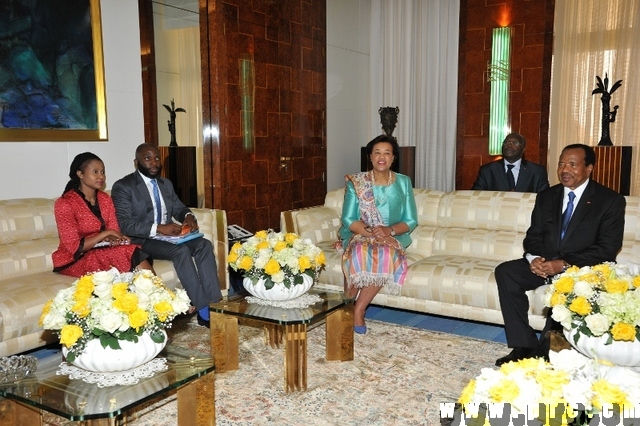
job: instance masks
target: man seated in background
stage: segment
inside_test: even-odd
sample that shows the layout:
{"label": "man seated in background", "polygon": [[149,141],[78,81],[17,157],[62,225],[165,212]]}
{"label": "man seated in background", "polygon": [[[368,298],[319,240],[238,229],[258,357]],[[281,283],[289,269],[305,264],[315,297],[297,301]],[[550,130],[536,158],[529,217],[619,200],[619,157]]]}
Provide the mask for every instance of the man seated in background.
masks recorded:
{"label": "man seated in background", "polygon": [[547,172],[545,168],[537,164],[529,162],[522,158],[526,145],[526,141],[524,137],[518,133],[510,133],[505,138],[502,145],[502,159],[481,166],[476,180],[471,189],[476,190],[506,191],[527,192],[533,192],[537,193],[549,187]]}
{"label": "man seated in background", "polygon": [[153,239],[157,235],[174,236],[180,235],[183,231],[190,232],[198,230],[198,225],[194,214],[178,198],[171,181],[160,176],[162,165],[158,148],[150,144],[140,144],[136,150],[134,165],[137,170],[114,183],[111,194],[116,210],[116,215],[123,234],[130,236],[133,243],[138,244],[155,259],[165,259],[173,262],[178,278],[198,312],[198,324],[209,327],[209,303],[222,299],[215,258],[211,242],[204,238],[197,238],[177,244]]}

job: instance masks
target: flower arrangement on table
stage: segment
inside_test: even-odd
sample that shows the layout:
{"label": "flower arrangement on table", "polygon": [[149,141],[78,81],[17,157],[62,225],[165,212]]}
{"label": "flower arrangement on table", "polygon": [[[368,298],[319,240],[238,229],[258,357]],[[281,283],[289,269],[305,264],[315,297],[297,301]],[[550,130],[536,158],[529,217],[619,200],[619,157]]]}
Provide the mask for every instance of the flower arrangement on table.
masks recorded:
{"label": "flower arrangement on table", "polygon": [[627,368],[604,365],[573,350],[563,350],[559,352],[550,352],[548,362],[541,358],[530,358],[504,364],[498,369],[486,368],[464,388],[458,401],[467,415],[477,415],[480,404],[509,404],[511,408],[511,415],[532,414],[537,418],[549,418],[550,413],[539,413],[540,403],[553,414],[563,416],[565,420],[574,419],[580,412],[590,417],[596,414],[603,412],[603,408],[612,409],[633,409],[635,402],[640,401],[640,374]]}
{"label": "flower arrangement on table", "polygon": [[68,349],[67,360],[72,363],[83,351],[90,340],[98,339],[104,348],[120,349],[119,340],[137,342],[140,335],[147,331],[154,343],[163,343],[165,339],[164,329],[169,328],[174,317],[189,310],[190,300],[184,289],[169,290],[163,283],[161,279],[148,270],[142,270],[131,273],[120,273],[113,267],[111,270],[92,273],[77,279],[70,287],[60,290],[54,298],[45,304],[39,323],[46,329],[56,330],[60,338],[60,343]]}
{"label": "flower arrangement on table", "polygon": [[228,257],[228,263],[234,270],[242,272],[244,276],[251,279],[254,284],[262,278],[265,282],[265,288],[270,289],[277,285],[283,285],[287,288],[303,283],[302,273],[314,279],[325,265],[325,256],[323,251],[316,246],[308,239],[304,239],[294,233],[279,233],[270,229],[260,231],[242,243],[237,242],[233,246]]}
{"label": "flower arrangement on table", "polygon": [[560,323],[567,330],[576,329],[574,337],[576,343],[581,335],[596,337],[606,335],[608,345],[613,341],[640,341],[640,275],[631,274],[628,267],[611,263],[604,263],[594,266],[581,267],[573,266],[554,278],[545,295],[545,305],[552,308],[552,318]]}

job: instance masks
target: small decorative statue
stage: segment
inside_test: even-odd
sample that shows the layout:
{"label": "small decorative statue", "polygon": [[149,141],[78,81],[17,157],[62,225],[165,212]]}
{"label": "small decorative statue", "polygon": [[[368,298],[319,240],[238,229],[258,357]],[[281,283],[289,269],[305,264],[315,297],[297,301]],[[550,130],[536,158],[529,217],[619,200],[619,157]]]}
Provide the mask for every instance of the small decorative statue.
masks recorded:
{"label": "small decorative statue", "polygon": [[602,134],[598,146],[612,146],[613,144],[610,137],[610,123],[614,122],[619,106],[615,104],[613,111],[610,111],[610,101],[612,93],[622,85],[622,80],[619,80],[612,86],[610,91],[608,91],[608,84],[609,82],[607,74],[605,73],[604,83],[600,76],[596,76],[597,82],[597,88],[592,91],[592,95],[598,93],[602,94],[601,98],[602,104]]}
{"label": "small decorative statue", "polygon": [[395,129],[397,121],[397,117],[399,112],[399,108],[397,107],[380,107],[379,112],[381,120],[382,127],[384,132],[386,136],[393,137],[392,134]]}
{"label": "small decorative statue", "polygon": [[168,120],[168,124],[169,130],[171,136],[170,145],[168,146],[175,147],[177,146],[176,135],[175,121],[177,112],[186,112],[185,108],[178,107],[180,108],[175,108],[174,98],[171,101],[171,107],[163,103],[163,105],[167,110],[170,114],[170,120]]}

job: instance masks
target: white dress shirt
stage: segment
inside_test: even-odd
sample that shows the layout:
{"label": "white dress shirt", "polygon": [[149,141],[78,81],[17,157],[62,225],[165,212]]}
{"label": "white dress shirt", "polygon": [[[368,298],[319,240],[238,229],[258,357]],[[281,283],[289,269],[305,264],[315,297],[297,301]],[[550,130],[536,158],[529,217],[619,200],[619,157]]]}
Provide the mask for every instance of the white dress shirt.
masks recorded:
{"label": "white dress shirt", "polygon": [[[156,207],[155,198],[153,192],[153,185],[150,178],[144,175],[138,171],[139,174],[143,180],[149,192],[150,197],[153,205],[153,211],[156,212]],[[161,203],[162,219],[162,223],[166,223],[167,213],[166,206],[162,194],[159,190],[159,195]],[[154,223],[151,228],[150,233],[150,237],[156,236],[158,223],[155,223],[155,213],[154,216]]]}
{"label": "white dress shirt", "polygon": [[[574,208],[572,214],[575,213],[576,208],[581,197],[585,190],[588,184],[589,180],[588,178],[585,182],[575,189],[573,190],[564,186],[564,192],[562,210],[560,211],[564,212],[569,200],[568,196],[569,192],[573,192],[575,196],[573,204]],[[529,263],[534,259],[541,256],[531,254],[526,252],[525,256]]]}
{"label": "white dress shirt", "polygon": [[522,158],[521,158],[512,163],[509,163],[505,158],[504,163],[505,175],[508,171],[508,165],[513,165],[512,172],[514,176],[514,183],[517,184],[519,175],[519,171],[521,166]]}

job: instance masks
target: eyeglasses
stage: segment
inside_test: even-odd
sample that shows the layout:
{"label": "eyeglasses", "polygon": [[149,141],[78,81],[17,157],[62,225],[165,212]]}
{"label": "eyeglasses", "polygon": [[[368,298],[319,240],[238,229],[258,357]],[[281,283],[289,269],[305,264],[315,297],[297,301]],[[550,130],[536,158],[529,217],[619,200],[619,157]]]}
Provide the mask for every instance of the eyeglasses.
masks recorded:
{"label": "eyeglasses", "polygon": [[510,140],[505,140],[502,145],[505,146],[511,145],[516,146],[518,147],[523,145],[523,142],[513,139],[508,139]]}

